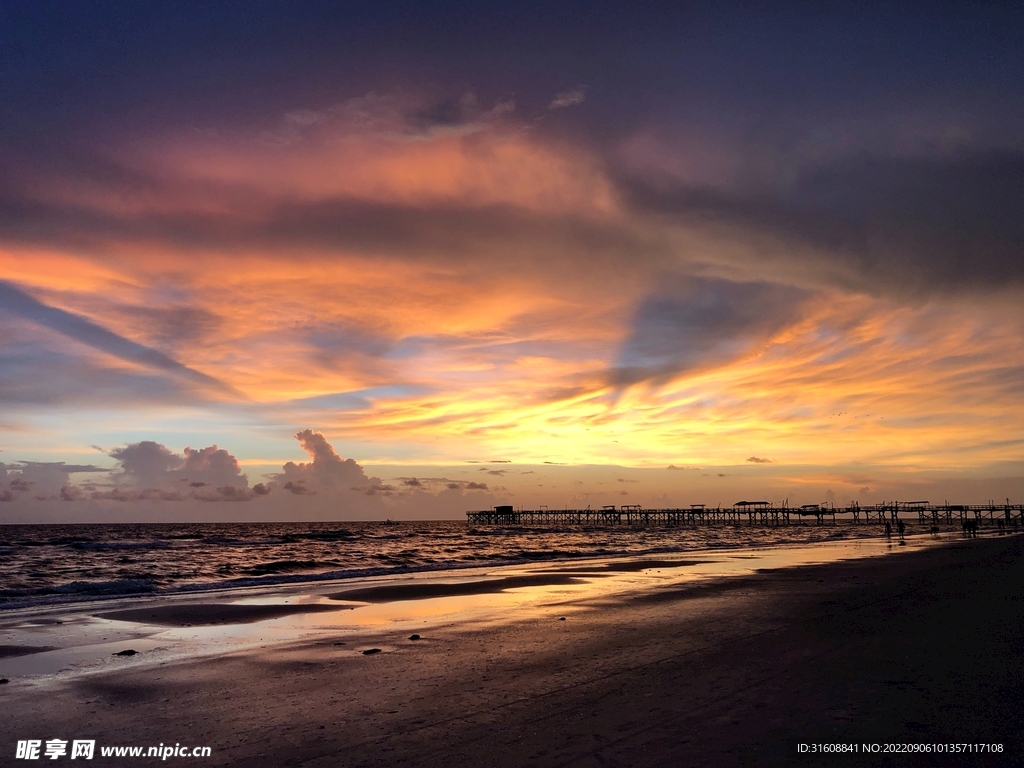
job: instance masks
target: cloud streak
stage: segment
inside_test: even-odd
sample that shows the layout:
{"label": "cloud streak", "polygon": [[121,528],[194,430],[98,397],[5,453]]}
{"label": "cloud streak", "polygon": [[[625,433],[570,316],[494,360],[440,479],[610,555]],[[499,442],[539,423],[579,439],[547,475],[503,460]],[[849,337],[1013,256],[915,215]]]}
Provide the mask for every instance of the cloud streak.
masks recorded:
{"label": "cloud streak", "polygon": [[216,379],[183,365],[160,352],[122,337],[80,316],[42,303],[8,282],[0,281],[0,309],[36,323],[97,350],[131,363],[160,370],[209,390],[238,397],[239,393]]}

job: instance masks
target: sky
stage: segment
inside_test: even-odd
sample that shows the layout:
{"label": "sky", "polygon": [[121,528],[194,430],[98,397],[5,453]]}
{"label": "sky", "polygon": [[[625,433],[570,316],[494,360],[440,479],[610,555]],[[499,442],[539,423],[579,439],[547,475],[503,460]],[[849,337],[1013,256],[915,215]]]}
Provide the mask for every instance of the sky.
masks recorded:
{"label": "sky", "polygon": [[448,518],[501,503],[535,506],[731,504],[742,497],[801,503],[922,499],[971,503],[1024,495],[1024,12],[1020,3],[889,4],[601,3],[12,3],[0,6],[0,522]]}

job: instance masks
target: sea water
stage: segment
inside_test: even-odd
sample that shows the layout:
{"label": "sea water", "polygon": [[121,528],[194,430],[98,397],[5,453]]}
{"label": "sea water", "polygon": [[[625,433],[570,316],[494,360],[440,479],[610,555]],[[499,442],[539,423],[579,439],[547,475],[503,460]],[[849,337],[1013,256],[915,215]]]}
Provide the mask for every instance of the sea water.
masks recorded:
{"label": "sea water", "polygon": [[633,557],[877,538],[883,535],[879,526],[844,522],[817,525],[812,521],[777,527],[726,524],[670,527],[476,527],[461,521],[406,521],[387,524],[379,522],[37,525],[0,526],[0,609],[125,597],[209,591],[248,586],[273,585],[446,570],[594,558]]}

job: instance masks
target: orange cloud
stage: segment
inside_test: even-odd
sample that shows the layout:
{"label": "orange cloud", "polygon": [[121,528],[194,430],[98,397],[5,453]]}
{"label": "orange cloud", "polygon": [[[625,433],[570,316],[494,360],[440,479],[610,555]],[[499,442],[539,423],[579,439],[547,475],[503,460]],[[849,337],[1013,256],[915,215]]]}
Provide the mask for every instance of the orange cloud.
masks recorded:
{"label": "orange cloud", "polygon": [[[84,224],[44,245],[0,242],[0,266],[9,280],[42,304],[73,314],[179,364],[236,390],[247,418],[291,426],[313,422],[366,443],[378,457],[449,461],[467,454],[507,455],[517,461],[725,467],[770,455],[774,466],[885,461],[889,466],[981,466],[1018,457],[1024,421],[1019,412],[1022,350],[1020,305],[963,298],[909,304],[852,289],[849,266],[815,261],[822,251],[786,239],[773,230],[667,217],[627,206],[598,155],[537,136],[505,107],[460,103],[451,122],[428,119],[422,101],[380,96],[286,116],[270,134],[164,137],[128,144],[115,158],[134,182],[125,186],[94,178],[46,179],[33,192],[35,200],[83,215]],[[60,352],[97,368],[151,380],[159,373],[37,328],[10,327],[10,342]],[[165,407],[223,408],[190,391]],[[102,386],[79,394],[107,406]]]}

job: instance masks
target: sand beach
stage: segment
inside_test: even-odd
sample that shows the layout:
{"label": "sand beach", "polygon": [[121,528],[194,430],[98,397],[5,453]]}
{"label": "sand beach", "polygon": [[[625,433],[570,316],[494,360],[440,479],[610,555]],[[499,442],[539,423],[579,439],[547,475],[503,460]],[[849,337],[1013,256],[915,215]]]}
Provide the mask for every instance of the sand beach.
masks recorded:
{"label": "sand beach", "polygon": [[[527,574],[498,574],[341,589],[320,589],[315,605],[285,597],[265,604],[198,599],[163,605],[153,600],[118,608],[105,605],[3,616],[6,654],[3,660],[4,765],[22,739],[95,739],[98,745],[200,745],[212,748],[207,758],[168,757],[168,762],[239,766],[450,766],[1013,765],[1024,755],[1020,726],[1024,688],[1024,538],[954,539],[834,562],[753,568],[713,579],[687,577],[703,560],[629,560],[584,564],[548,564]],[[54,647],[76,621],[102,632],[104,662],[47,674],[30,663],[57,652],[30,653],[32,645]],[[812,754],[814,744],[981,744],[1001,746],[958,754]],[[331,617],[356,617],[356,606],[383,611],[378,618],[332,630]],[[171,653],[163,632],[212,633]],[[97,747],[96,764],[117,764],[125,758],[102,758]],[[276,635],[268,628],[276,622],[291,629]],[[217,640],[233,630],[236,643]]]}

